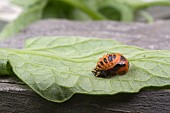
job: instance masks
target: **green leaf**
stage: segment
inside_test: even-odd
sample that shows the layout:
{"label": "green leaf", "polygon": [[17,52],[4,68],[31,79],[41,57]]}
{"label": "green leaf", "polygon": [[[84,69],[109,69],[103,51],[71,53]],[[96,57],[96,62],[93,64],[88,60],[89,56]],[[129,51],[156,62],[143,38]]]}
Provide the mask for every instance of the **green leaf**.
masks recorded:
{"label": "green leaf", "polygon": [[2,40],[8,38],[8,37],[13,35],[21,30],[27,26],[31,23],[36,21],[40,19],[41,18],[43,9],[46,3],[46,0],[39,2],[39,5],[37,5],[30,7],[26,9],[25,10],[17,19],[10,23],[6,25],[2,31],[1,30],[0,36],[0,40]]}
{"label": "green leaf", "polygon": [[[170,50],[147,50],[136,47],[130,46],[125,45],[110,39],[85,38],[81,37],[40,37],[28,40],[25,48],[21,50],[11,49],[0,49],[0,60],[7,60],[10,64],[14,73],[23,81],[27,84],[36,92],[48,100],[56,102],[62,102],[68,100],[72,95],[76,93],[98,95],[112,95],[123,92],[131,93],[134,92],[138,92],[142,88],[152,86],[170,86]],[[95,68],[97,60],[101,57],[107,53],[120,53],[124,55],[129,60],[130,64],[130,68],[128,73],[122,76],[116,76],[109,78],[99,78],[94,76],[90,71]]]}
{"label": "green leaf", "polygon": [[65,18],[73,20],[92,20],[92,18],[91,18],[84,12],[80,10],[75,8],[74,6],[69,4],[62,1],[54,0],[50,0],[46,6],[44,10],[43,17],[44,18]]}
{"label": "green leaf", "polygon": [[92,18],[92,19],[97,20],[101,20],[108,19],[100,13],[99,13],[97,5],[97,1],[85,0],[63,0],[63,2],[64,2],[71,5],[80,10],[84,12]]}

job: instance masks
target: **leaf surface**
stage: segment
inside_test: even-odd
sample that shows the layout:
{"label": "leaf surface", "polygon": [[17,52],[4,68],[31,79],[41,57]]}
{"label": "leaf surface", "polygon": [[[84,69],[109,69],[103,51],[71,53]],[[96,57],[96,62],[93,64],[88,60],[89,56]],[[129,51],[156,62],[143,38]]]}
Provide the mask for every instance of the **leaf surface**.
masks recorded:
{"label": "leaf surface", "polygon": [[[161,51],[157,50],[145,50],[137,47],[129,46],[120,43],[109,39],[86,38],[80,37],[41,37],[39,38],[34,38],[27,41],[25,49],[21,50],[14,50],[6,49],[8,50],[1,49],[0,52],[2,55],[0,59],[7,60],[9,61],[15,74],[23,81],[31,87],[35,91],[43,97],[51,101],[58,102],[62,102],[70,98],[73,94],[78,93],[84,94],[103,95],[112,95],[117,93],[126,92],[130,93],[134,92],[138,92],[141,88],[145,87],[154,86],[165,86],[170,85],[170,50],[164,50]],[[95,68],[97,60],[101,57],[107,53],[120,53],[124,55],[129,60],[130,64],[130,69],[128,73],[122,76],[115,76],[107,79],[95,77],[90,71]]]}

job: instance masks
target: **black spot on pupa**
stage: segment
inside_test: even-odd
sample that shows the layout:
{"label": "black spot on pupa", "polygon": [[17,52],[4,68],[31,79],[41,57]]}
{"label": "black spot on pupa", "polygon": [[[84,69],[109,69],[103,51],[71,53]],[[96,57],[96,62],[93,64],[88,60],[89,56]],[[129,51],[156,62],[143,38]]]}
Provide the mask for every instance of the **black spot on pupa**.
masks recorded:
{"label": "black spot on pupa", "polygon": [[101,63],[99,64],[104,65],[102,61],[99,62]]}
{"label": "black spot on pupa", "polygon": [[107,63],[107,59],[105,58],[104,57],[104,62]]}
{"label": "black spot on pupa", "polygon": [[121,68],[122,66],[120,64],[116,64],[112,69],[113,72],[115,72]]}
{"label": "black spot on pupa", "polygon": [[98,76],[98,77],[107,78],[111,77],[111,72],[107,70],[108,71],[101,70],[99,75]]}
{"label": "black spot on pupa", "polygon": [[124,56],[121,55],[121,56],[120,60],[123,61],[125,61],[126,60]]}
{"label": "black spot on pupa", "polygon": [[100,64],[99,66],[98,64],[97,67],[101,68]]}
{"label": "black spot on pupa", "polygon": [[109,55],[108,58],[109,62],[113,61],[112,60],[112,55]]}
{"label": "black spot on pupa", "polygon": [[117,58],[116,57],[116,55],[113,55],[113,59]]}

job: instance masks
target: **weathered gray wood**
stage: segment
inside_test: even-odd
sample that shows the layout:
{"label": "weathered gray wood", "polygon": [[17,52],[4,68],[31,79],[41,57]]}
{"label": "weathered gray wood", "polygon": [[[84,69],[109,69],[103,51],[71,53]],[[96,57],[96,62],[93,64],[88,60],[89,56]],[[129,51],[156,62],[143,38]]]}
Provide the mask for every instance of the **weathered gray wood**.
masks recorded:
{"label": "weathered gray wood", "polygon": [[[121,113],[127,113],[131,112],[138,113],[170,113],[170,89],[166,88],[152,89],[150,88],[144,89],[138,93],[134,94],[121,94],[106,96],[102,96],[82,95],[78,94],[74,95],[71,99],[61,104],[50,102],[42,98],[31,90],[31,89],[15,77],[7,76],[0,76],[0,112],[5,113],[22,113],[20,112],[29,113],[51,113],[55,112],[72,113],[114,113],[112,112]],[[111,38],[125,43],[129,45],[134,45],[145,48],[150,49],[170,49],[170,21],[162,21],[156,22],[152,24],[132,23],[130,24],[104,21],[92,22],[73,22],[65,20],[48,20],[44,21],[41,21],[32,25],[17,35],[12,38],[0,43],[0,47],[5,47],[22,48],[25,39],[32,37],[44,35],[51,36],[73,35],[80,36],[96,37],[107,38]]]}
{"label": "weathered gray wood", "polygon": [[7,22],[0,20],[0,32],[3,28],[7,23]]}

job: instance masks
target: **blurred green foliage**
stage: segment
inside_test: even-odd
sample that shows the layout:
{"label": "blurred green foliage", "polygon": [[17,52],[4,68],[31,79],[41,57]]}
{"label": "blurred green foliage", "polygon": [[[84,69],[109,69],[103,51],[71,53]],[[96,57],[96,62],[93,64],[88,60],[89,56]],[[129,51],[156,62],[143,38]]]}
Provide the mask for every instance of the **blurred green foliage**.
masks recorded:
{"label": "blurred green foliage", "polygon": [[136,16],[137,15],[141,14],[147,21],[151,21],[154,19],[148,14],[149,13],[143,10],[143,9],[154,6],[159,6],[163,5],[167,6],[170,5],[170,0],[11,0],[11,2],[21,6],[24,10],[22,14],[15,20],[7,25],[0,34],[0,39],[5,39],[5,38],[15,34],[17,32],[24,28],[26,26],[40,19],[49,18],[61,18],[73,20],[113,20],[127,22],[132,22],[135,20]]}
{"label": "blurred green foliage", "polygon": [[[26,9],[34,6],[35,5],[39,5],[39,2],[46,1],[47,1],[47,3],[43,10],[44,12],[42,16],[42,18],[64,18],[74,20],[110,20],[125,21],[129,22],[134,21],[136,14],[140,11],[144,9],[152,6],[169,5],[170,5],[170,0],[28,0],[30,1],[22,0],[11,0],[12,2],[21,6]],[[145,17],[148,21],[147,16],[145,16]]]}

